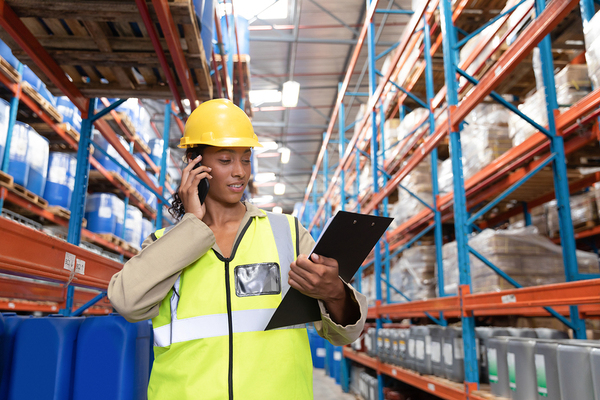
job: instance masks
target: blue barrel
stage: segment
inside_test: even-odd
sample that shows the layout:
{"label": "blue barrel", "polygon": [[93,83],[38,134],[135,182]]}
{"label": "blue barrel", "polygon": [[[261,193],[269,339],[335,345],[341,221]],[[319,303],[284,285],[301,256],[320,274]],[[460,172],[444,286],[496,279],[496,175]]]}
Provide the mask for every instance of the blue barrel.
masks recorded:
{"label": "blue barrel", "polygon": [[67,153],[57,152],[50,152],[49,157],[47,179],[43,197],[48,201],[49,205],[54,206],[60,206],[66,209],[70,207],[71,196],[73,189],[70,184],[70,171],[73,160],[76,166],[76,159],[71,155]]}
{"label": "blue barrel", "polygon": [[127,205],[127,213],[125,223],[125,234],[123,239],[129,244],[134,247],[139,249],[142,233],[142,224],[143,216],[141,211],[137,208],[131,205]]}
{"label": "blue barrel", "polygon": [[[101,132],[95,130],[93,134],[93,141],[97,144],[111,156],[119,162],[124,164],[123,159],[113,146],[109,144],[107,140],[99,133]],[[113,171],[122,174],[121,167],[120,167],[106,156],[99,151],[94,153],[94,156],[99,163],[108,171]],[[126,140],[119,138],[122,144],[128,149],[128,145]]]}
{"label": "blue barrel", "polygon": [[154,224],[149,220],[144,218],[142,221],[142,233],[140,243],[140,248],[144,240],[154,232]]}
{"label": "blue barrel", "polygon": [[[157,198],[155,194],[149,190],[144,187],[143,188],[144,190],[143,195],[145,199],[149,206],[150,206],[156,210],[157,208]],[[157,188],[158,188],[159,185],[158,180],[155,175],[147,171],[147,175]]]}
{"label": "blue barrel", "polygon": [[136,132],[143,142],[147,144],[149,142],[151,135],[152,127],[150,123],[151,121],[151,117],[148,111],[144,107],[140,107],[139,110],[138,121],[138,125],[136,125]]}
{"label": "blue barrel", "polygon": [[195,12],[201,25],[201,38],[205,53],[206,58],[209,63],[211,59],[212,41],[214,34],[214,0],[193,0]]}
{"label": "blue barrel", "polygon": [[0,99],[0,166],[2,165],[6,143],[6,139],[8,130],[8,124],[10,116],[10,105],[5,99]]}
{"label": "blue barrel", "polygon": [[227,54],[229,50],[230,43],[225,16],[222,16],[220,20],[220,27],[222,38],[222,45],[223,51],[222,53],[218,43],[217,31],[215,28],[213,35],[213,43],[214,43],[213,47],[215,54],[221,54],[219,55]]}
{"label": "blue barrel", "polygon": [[115,196],[112,201],[112,211],[116,221],[115,226],[114,235],[118,237],[122,238],[124,237],[123,226],[124,216],[125,210],[124,201],[119,198]]}
{"label": "blue barrel", "polygon": [[63,116],[63,122],[69,123],[76,131],[80,132],[82,119],[81,118],[81,114],[78,108],[71,102],[69,98],[65,96],[57,97],[57,106],[58,112]]}
{"label": "blue barrel", "polygon": [[158,138],[154,138],[154,139],[149,140],[148,144],[151,150],[150,157],[156,166],[160,166],[161,161],[162,157],[163,147],[163,139]]}
{"label": "blue barrel", "polygon": [[75,318],[56,315],[48,317],[26,319],[20,324],[15,337],[8,396],[8,400],[37,399],[70,399],[72,392],[72,378],[74,370],[74,354],[78,331],[84,318],[80,317]]}
{"label": "blue barrel", "polygon": [[22,186],[27,186],[27,182],[29,174],[29,165],[27,157],[30,125],[20,122],[16,122],[13,130],[10,151],[8,175],[9,174],[14,177],[14,182]]}
{"label": "blue barrel", "polygon": [[99,317],[89,317],[82,323],[77,340],[77,349],[75,359],[75,368],[73,392],[73,400],[101,400],[108,399],[121,400],[146,399],[149,375],[151,326],[147,321],[132,323],[127,322],[121,315],[110,315]]}
{"label": "blue barrel", "polygon": [[30,316],[19,316],[13,312],[2,313],[3,325],[3,333],[0,337],[0,399],[4,400],[8,397],[9,384],[11,372],[11,366],[14,348],[14,341],[17,329],[23,320],[31,318]]}
{"label": "blue barrel", "polygon": [[342,347],[340,346],[333,346],[332,372],[332,377],[334,377],[337,384],[341,384],[341,374],[342,352]]}
{"label": "blue barrel", "polygon": [[26,188],[37,195],[42,196],[45,188],[48,169],[49,149],[49,140],[40,135],[31,127],[28,132],[28,144],[27,161],[30,166]]}
{"label": "blue barrel", "polygon": [[39,78],[27,65],[23,65],[23,67],[22,80],[28,82],[33,88],[34,89],[39,92],[39,91],[42,87],[43,83]]}
{"label": "blue barrel", "polygon": [[321,337],[313,330],[309,330],[309,341],[311,349],[311,354],[314,368],[319,368],[321,369],[325,367],[325,361],[326,353],[325,344],[325,340]]}
{"label": "blue barrel", "polygon": [[18,66],[19,62],[17,58],[13,55],[11,50],[10,47],[0,40],[0,56],[5,59],[8,63],[16,69]]}
{"label": "blue barrel", "polygon": [[95,233],[110,234],[115,231],[116,219],[113,213],[112,208],[113,199],[117,196],[109,193],[96,193],[87,195],[85,210],[85,217],[87,221],[87,229]]}
{"label": "blue barrel", "polygon": [[[239,44],[239,53],[248,55],[250,53],[249,32],[249,21],[245,18],[237,14],[236,20],[237,32],[237,40]],[[233,54],[237,54],[237,48],[235,46],[232,50]],[[235,36],[235,30],[234,33]]]}

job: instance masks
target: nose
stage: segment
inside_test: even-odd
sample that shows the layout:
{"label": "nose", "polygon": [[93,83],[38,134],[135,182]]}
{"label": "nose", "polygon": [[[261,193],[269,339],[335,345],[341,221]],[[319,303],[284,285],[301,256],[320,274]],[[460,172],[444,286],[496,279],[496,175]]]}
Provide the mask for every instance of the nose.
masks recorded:
{"label": "nose", "polygon": [[234,161],[234,165],[232,171],[232,176],[238,178],[244,178],[246,174],[246,172],[244,166],[241,159],[238,159]]}

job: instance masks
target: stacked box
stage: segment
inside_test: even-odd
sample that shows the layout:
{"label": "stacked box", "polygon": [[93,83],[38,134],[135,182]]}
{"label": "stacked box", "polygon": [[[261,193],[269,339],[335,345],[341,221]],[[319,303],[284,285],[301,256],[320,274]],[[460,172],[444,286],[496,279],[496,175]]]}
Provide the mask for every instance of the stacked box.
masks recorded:
{"label": "stacked box", "polygon": [[570,106],[576,103],[592,91],[591,81],[588,75],[588,70],[586,65],[577,65],[569,64],[555,75],[555,80],[557,99],[559,106]]}
{"label": "stacked box", "polygon": [[[537,229],[539,234],[543,236],[549,236],[547,216],[547,210],[545,205],[535,207],[530,210],[531,222],[531,226],[535,226]],[[524,228],[525,224],[524,218],[522,214],[515,217],[511,217],[509,220],[510,224],[510,229]]]}
{"label": "stacked box", "polygon": [[443,195],[448,193],[453,192],[453,183],[452,162],[451,158],[449,158],[440,163],[440,167],[438,169],[438,187],[440,195]]}
{"label": "stacked box", "polygon": [[[526,228],[496,231],[487,229],[469,240],[469,244],[477,251],[516,281],[523,286],[533,286],[564,282],[564,266],[562,256],[562,248],[537,233],[537,227],[530,226]],[[473,292],[478,293],[510,289],[514,287],[473,255],[470,255],[470,266]],[[444,283],[446,294],[457,294],[458,281],[458,267],[456,241],[443,245]],[[577,250],[577,258],[580,273],[599,273],[598,258],[596,254]]]}
{"label": "stacked box", "polygon": [[400,120],[396,118],[385,120],[384,129],[385,158],[387,159],[391,156],[393,148],[398,145],[398,135],[397,131],[400,124]]}
{"label": "stacked box", "polygon": [[[435,267],[436,261],[435,246],[415,246],[405,251],[404,251],[401,257],[390,270],[390,283],[405,294],[410,300],[422,300],[436,297],[436,290]],[[407,300],[396,292],[392,291],[391,298],[392,302],[403,302]]]}
{"label": "stacked box", "polygon": [[[596,223],[598,219],[598,211],[596,201],[596,193],[591,191],[579,195],[571,196],[570,199],[570,203],[572,223],[575,228],[582,227],[589,225],[590,227]],[[559,237],[559,223],[556,199],[548,203],[547,202],[548,224],[549,237]]]}
{"label": "stacked box", "polygon": [[[404,187],[416,195],[425,202],[430,205],[433,203],[431,173],[431,168],[430,157],[428,157],[420,163],[405,177],[401,183]],[[399,187],[398,192],[398,200],[392,209],[390,215],[394,220],[391,226],[393,229],[406,221],[426,208],[420,201],[403,189]]]}
{"label": "stacked box", "polygon": [[494,104],[480,104],[472,111],[466,119],[467,125],[463,129],[461,133],[461,140],[463,160],[463,175],[465,180],[469,179],[473,175],[512,147],[512,141],[509,135],[508,126],[506,122],[509,118],[509,112],[502,106]]}
{"label": "stacked box", "polygon": [[[524,103],[518,106],[519,110],[537,123],[542,126],[547,126],[548,123],[545,96],[544,91],[538,91],[525,99]],[[509,135],[513,141],[513,146],[518,146],[537,131],[532,125],[514,113],[511,113],[509,119]]]}
{"label": "stacked box", "polygon": [[589,77],[595,87],[598,87],[600,82],[600,18],[599,14],[596,14],[585,27],[584,33],[586,52],[586,62],[587,64]]}

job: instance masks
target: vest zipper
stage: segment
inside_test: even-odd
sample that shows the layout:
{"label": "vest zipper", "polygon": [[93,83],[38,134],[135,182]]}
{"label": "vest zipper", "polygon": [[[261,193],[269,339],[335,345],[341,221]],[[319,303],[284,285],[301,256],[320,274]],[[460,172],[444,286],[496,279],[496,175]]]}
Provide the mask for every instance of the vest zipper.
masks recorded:
{"label": "vest zipper", "polygon": [[227,304],[228,325],[229,335],[229,359],[228,382],[229,400],[233,400],[233,328],[232,317],[231,294],[230,284],[229,269],[229,259],[225,263],[225,273]]}

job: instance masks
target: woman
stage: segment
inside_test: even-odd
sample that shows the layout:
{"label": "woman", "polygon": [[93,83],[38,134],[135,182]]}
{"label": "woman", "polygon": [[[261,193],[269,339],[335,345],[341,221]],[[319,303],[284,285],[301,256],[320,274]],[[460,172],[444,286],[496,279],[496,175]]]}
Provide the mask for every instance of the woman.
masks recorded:
{"label": "woman", "polygon": [[[268,213],[241,199],[250,176],[251,147],[260,146],[247,115],[228,100],[218,99],[203,103],[189,117],[180,146],[187,149],[188,166],[182,172],[181,184],[171,210],[181,219],[177,225],[156,232],[144,242],[142,252],[127,262],[121,271],[113,276],[108,289],[108,296],[116,310],[131,322],[152,318],[155,340],[155,357],[149,388],[149,399],[312,399],[312,364],[305,325],[265,331],[265,326],[290,286],[318,300],[323,319],[315,324],[320,335],[337,345],[350,343],[360,335],[366,318],[366,298],[339,278],[336,260],[317,256],[307,257],[314,244],[308,232],[291,216]],[[204,202],[199,200],[198,185],[206,178],[211,185]]]}

